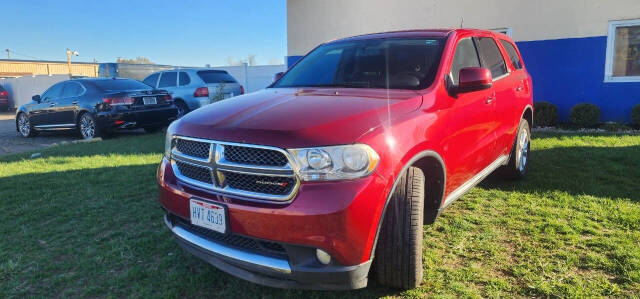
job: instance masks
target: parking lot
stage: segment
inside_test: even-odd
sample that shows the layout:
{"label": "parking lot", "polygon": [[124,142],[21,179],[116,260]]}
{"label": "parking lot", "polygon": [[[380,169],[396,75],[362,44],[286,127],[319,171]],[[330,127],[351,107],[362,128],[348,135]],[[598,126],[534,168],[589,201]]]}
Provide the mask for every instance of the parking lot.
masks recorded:
{"label": "parking lot", "polygon": [[[34,151],[45,148],[79,140],[81,139],[76,131],[69,130],[67,131],[62,131],[40,132],[36,138],[23,138],[17,134],[15,124],[15,113],[11,112],[2,112],[0,115],[0,156],[3,155],[28,151]],[[144,130],[133,130],[127,131],[119,132],[118,136],[139,135],[144,134]]]}
{"label": "parking lot", "polygon": [[0,155],[2,155],[19,152],[35,150],[52,146],[65,141],[67,142],[79,139],[74,132],[44,132],[37,138],[22,138],[16,133],[15,120],[15,113],[11,112],[0,113]]}

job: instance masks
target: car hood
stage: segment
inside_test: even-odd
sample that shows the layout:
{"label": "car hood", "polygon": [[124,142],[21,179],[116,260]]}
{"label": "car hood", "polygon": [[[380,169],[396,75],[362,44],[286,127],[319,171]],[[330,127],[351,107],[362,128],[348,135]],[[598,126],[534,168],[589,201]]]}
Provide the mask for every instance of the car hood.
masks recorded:
{"label": "car hood", "polygon": [[380,89],[325,88],[315,89],[269,88],[260,91],[214,103],[193,111],[177,121],[174,126],[176,135],[234,142],[278,146],[284,148],[293,148],[354,143],[363,134],[398,115],[416,110],[422,102],[422,97],[418,92]]}

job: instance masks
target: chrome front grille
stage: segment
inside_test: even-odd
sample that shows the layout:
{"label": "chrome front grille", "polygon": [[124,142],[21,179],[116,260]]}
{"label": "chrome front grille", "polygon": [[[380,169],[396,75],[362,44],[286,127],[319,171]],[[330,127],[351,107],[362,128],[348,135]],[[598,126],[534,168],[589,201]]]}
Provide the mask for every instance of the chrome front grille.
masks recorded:
{"label": "chrome front grille", "polygon": [[183,139],[176,139],[175,146],[178,151],[186,155],[192,156],[203,159],[208,159],[210,152],[210,144],[191,140]]}
{"label": "chrome front grille", "polygon": [[292,168],[287,152],[278,148],[266,146],[243,144],[176,136],[173,142],[171,161],[174,172],[180,181],[202,188],[231,195],[239,196],[243,199],[278,202],[288,202],[294,197],[300,183]]}
{"label": "chrome front grille", "polygon": [[224,175],[229,186],[233,188],[237,189],[270,194],[283,195],[289,194],[295,185],[295,179],[291,177],[275,177],[238,173],[221,171]]}
{"label": "chrome front grille", "polygon": [[288,162],[286,157],[283,153],[276,151],[266,150],[259,148],[254,148],[230,145],[225,147],[225,157],[227,161],[243,164],[255,165],[278,166],[285,166]]}
{"label": "chrome front grille", "polygon": [[196,165],[179,161],[176,161],[175,163],[178,169],[181,174],[187,177],[204,183],[213,184],[213,178],[211,170],[209,168]]}

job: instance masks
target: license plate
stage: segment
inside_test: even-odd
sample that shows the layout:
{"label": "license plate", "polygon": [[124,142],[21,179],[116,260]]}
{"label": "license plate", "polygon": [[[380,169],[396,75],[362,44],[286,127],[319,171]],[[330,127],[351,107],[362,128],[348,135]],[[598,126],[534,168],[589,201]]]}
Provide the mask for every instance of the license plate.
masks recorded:
{"label": "license plate", "polygon": [[191,224],[210,229],[222,233],[226,233],[227,229],[226,222],[226,212],[225,207],[221,205],[198,200],[192,198],[190,201],[190,212]]}
{"label": "license plate", "polygon": [[157,102],[156,97],[143,97],[143,101],[144,105],[150,105],[157,104]]}

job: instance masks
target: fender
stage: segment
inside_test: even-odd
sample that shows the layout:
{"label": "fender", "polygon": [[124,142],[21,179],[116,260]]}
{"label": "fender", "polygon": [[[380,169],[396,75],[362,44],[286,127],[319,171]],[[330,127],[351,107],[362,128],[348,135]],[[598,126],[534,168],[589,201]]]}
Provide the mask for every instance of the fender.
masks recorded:
{"label": "fender", "polygon": [[385,201],[384,206],[382,212],[378,221],[378,225],[376,230],[376,234],[370,254],[370,259],[368,260],[373,260],[375,253],[375,251],[385,213],[386,213],[387,207],[401,177],[403,173],[407,171],[409,167],[419,160],[426,157],[432,157],[436,159],[440,164],[444,172],[443,181],[444,186],[442,194],[442,198],[440,200],[441,204],[444,199],[446,184],[446,167],[442,158],[438,153],[432,150],[425,150],[418,153],[411,158],[403,167],[396,177],[387,197]]}

